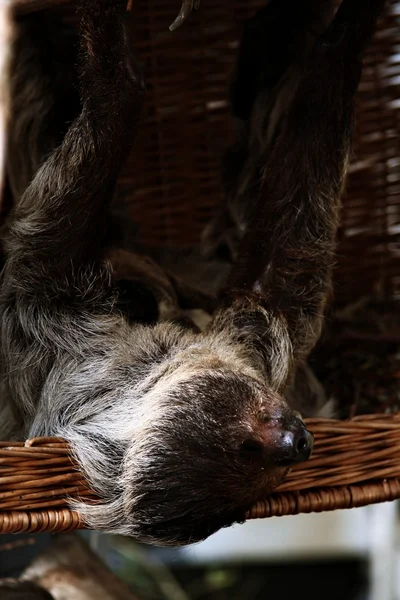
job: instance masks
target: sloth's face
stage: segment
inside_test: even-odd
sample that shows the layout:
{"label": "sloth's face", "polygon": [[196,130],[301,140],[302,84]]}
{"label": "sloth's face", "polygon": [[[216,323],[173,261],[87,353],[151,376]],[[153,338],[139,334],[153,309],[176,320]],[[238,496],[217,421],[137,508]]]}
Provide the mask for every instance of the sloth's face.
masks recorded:
{"label": "sloth's face", "polygon": [[249,377],[222,369],[198,372],[164,390],[162,404],[143,428],[139,428],[125,458],[124,469],[125,475],[123,510],[132,532],[139,540],[165,545],[183,545],[204,539],[222,527],[244,519],[245,511],[282,482],[291,465],[307,459],[311,453],[313,439],[298,416],[290,410],[284,400]]}

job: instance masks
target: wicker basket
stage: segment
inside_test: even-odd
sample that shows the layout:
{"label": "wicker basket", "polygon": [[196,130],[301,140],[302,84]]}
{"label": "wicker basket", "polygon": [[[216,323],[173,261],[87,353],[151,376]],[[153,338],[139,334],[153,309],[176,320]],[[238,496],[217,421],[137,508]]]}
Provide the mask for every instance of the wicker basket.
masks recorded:
{"label": "wicker basket", "polygon": [[[265,2],[257,0],[203,0],[201,11],[193,14],[185,26],[173,34],[167,30],[178,8],[172,0],[134,0],[134,40],[148,83],[146,110],[137,144],[119,180],[119,200],[140,227],[140,237],[144,245],[170,247],[195,244],[222,195],[219,173],[220,155],[233,135],[227,100],[227,83],[233,63],[241,23]],[[399,295],[400,285],[400,64],[397,55],[397,37],[399,29],[400,0],[389,0],[378,32],[366,59],[363,78],[357,98],[357,131],[354,154],[339,234],[339,262],[336,279],[336,298],[339,303],[353,302],[366,295],[377,292],[386,297]],[[311,461],[295,467],[282,487],[249,512],[248,518],[266,517],[353,507],[400,498],[400,416],[363,416],[349,421],[312,420],[307,423],[317,439]],[[67,444],[58,439],[35,439],[23,444],[7,442],[0,443],[0,532],[58,531],[84,527],[81,517],[67,508],[68,497],[77,497],[97,501],[70,458]],[[59,9],[69,19],[71,14],[69,5]]]}
{"label": "wicker basket", "polygon": [[[400,416],[373,416],[358,417],[348,422],[329,420],[308,420],[308,426],[315,436],[315,449],[310,460],[295,467],[277,491],[255,506],[248,514],[248,518],[279,516],[347,508],[400,498]],[[89,502],[96,502],[96,497],[90,490],[71,459],[68,446],[63,440],[55,438],[36,438],[23,443],[15,444],[4,442],[0,443],[0,529],[3,533],[53,531],[62,531],[85,527],[80,515],[68,509],[68,499],[79,498]]]}

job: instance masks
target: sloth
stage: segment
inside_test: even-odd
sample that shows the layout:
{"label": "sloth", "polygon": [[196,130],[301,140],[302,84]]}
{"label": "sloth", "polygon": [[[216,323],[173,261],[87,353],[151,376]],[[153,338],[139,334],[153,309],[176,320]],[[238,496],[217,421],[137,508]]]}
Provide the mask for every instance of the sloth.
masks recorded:
{"label": "sloth", "polygon": [[[11,75],[19,83],[19,102],[25,97],[38,102],[35,112],[11,115],[9,163],[34,131],[44,131],[38,164],[31,180],[15,164],[7,166],[8,181],[16,201],[3,235],[3,265],[0,290],[1,438],[10,439],[54,435],[66,438],[82,473],[98,496],[99,503],[71,502],[92,529],[132,536],[143,542],[177,546],[202,540],[226,525],[243,521],[250,506],[278,486],[293,465],[309,458],[314,440],[297,412],[285,399],[285,392],[318,339],[331,280],[339,209],[351,141],[354,96],[360,78],[363,54],[372,36],[384,0],[344,0],[336,14],[323,2],[286,0],[286,12],[278,10],[282,0],[270,2],[276,41],[285,36],[288,14],[304,6],[304,29],[295,42],[303,51],[290,51],[271,75],[274,49],[262,42],[270,23],[263,10],[255,19],[254,45],[243,40],[239,56],[246,46],[246,64],[253,68],[250,88],[243,70],[233,83],[233,112],[239,120],[240,174],[229,179],[225,209],[235,216],[239,232],[232,247],[231,266],[215,299],[196,291],[148,259],[113,246],[107,219],[118,173],[135,137],[145,93],[143,79],[133,52],[126,16],[126,0],[80,0],[79,97],[64,105],[55,92],[48,103],[50,77],[45,68],[46,54],[31,46],[19,66]],[[209,321],[199,329],[187,313],[208,304]],[[212,226],[203,238],[213,241]],[[27,19],[16,26],[29,27]]]}

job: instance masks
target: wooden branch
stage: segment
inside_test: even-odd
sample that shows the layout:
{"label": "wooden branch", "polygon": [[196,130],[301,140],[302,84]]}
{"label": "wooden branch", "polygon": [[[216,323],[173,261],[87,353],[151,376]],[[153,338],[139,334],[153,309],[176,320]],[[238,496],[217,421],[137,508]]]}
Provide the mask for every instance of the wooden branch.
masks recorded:
{"label": "wooden branch", "polygon": [[78,535],[62,534],[55,538],[54,542],[49,549],[37,557],[25,571],[22,578],[36,583],[52,594],[55,600],[139,600],[129,590],[104,564],[89,548]]}

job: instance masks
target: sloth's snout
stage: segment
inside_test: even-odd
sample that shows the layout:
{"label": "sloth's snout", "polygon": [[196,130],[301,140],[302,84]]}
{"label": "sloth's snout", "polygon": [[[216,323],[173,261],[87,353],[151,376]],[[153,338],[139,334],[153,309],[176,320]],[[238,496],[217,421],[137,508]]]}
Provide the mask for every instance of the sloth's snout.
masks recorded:
{"label": "sloth's snout", "polygon": [[306,428],[302,421],[295,419],[299,422],[291,429],[283,432],[277,444],[276,450],[272,454],[272,462],[277,465],[284,465],[289,466],[293,464],[305,461],[310,457],[313,447],[314,439],[312,435]]}
{"label": "sloth's snout", "polygon": [[291,419],[286,419],[277,424],[263,423],[254,430],[253,434],[246,439],[241,446],[241,451],[242,455],[272,466],[289,466],[306,460],[310,457],[313,447],[314,439],[312,435],[306,428],[301,419],[295,417]]}

